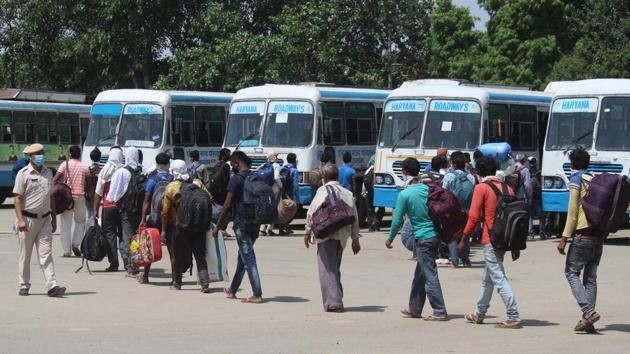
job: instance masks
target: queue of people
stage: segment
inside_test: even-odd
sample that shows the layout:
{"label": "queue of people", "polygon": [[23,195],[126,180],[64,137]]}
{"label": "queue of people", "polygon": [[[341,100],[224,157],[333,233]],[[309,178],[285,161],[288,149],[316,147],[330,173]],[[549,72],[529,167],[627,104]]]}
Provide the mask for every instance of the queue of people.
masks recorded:
{"label": "queue of people", "polygon": [[[242,152],[223,149],[215,167],[199,164],[199,153],[191,152],[192,164],[163,153],[156,155],[154,168],[148,174],[142,166],[140,151],[134,147],[111,147],[106,164],[100,169],[100,152],[90,152],[93,164],[88,167],[81,164],[79,146],[69,148],[70,160],[61,164],[55,177],[44,164],[44,145],[32,144],[23,151],[29,163],[17,172],[14,190],[18,236],[19,295],[28,296],[30,287],[30,257],[35,246],[50,297],[62,297],[67,289],[56,281],[52,251],[52,235],[56,228],[56,215],[62,214],[62,256],[78,255],[89,208],[94,219],[99,219],[107,244],[108,272],[118,272],[120,254],[126,274],[144,284],[149,283],[150,265],[141,270],[131,260],[131,239],[138,229],[149,227],[157,228],[169,254],[172,274],[171,289],[182,289],[182,274],[188,270],[194,256],[202,292],[209,292],[208,266],[206,262],[206,237],[216,237],[228,222],[232,222],[238,247],[237,264],[231,284],[223,290],[226,298],[235,299],[246,273],[251,286],[252,295],[243,299],[245,303],[263,303],[262,285],[255,252],[255,244],[260,234],[270,234],[272,225],[262,228],[252,188],[256,182],[265,184],[276,198],[298,199],[297,157],[293,154],[287,155],[287,163],[280,167],[277,154],[270,152],[266,163],[254,172],[250,157]],[[464,152],[442,152],[432,160],[430,168],[421,173],[418,160],[409,157],[402,162],[402,173],[407,187],[399,194],[390,231],[385,243],[386,248],[392,248],[394,240],[406,219],[413,233],[413,250],[416,263],[408,304],[401,312],[405,317],[422,318],[426,321],[449,321],[436,263],[441,243],[429,206],[429,193],[437,186],[454,194],[468,217],[461,235],[447,246],[452,267],[469,266],[470,238],[480,231],[485,265],[479,298],[474,311],[464,317],[470,323],[483,324],[495,287],[506,306],[507,319],[497,326],[516,330],[523,326],[517,303],[506,274],[503,258],[508,252],[514,262],[521,256],[518,249],[509,250],[498,248],[495,243],[499,199],[521,197],[531,203],[536,200],[536,177],[530,179],[525,157],[517,156],[517,182],[514,186],[499,174],[499,163],[492,158],[475,153],[473,162]],[[340,274],[342,255],[349,241],[354,255],[361,250],[359,224],[355,196],[345,185],[355,172],[350,166],[351,156],[343,156],[344,166],[338,167],[329,156],[319,169],[321,182],[308,209],[304,239],[305,247],[316,244],[323,309],[328,312],[344,312],[343,291]],[[558,252],[564,255],[568,239],[574,238],[566,258],[565,275],[583,314],[574,331],[593,332],[600,315],[596,312],[597,270],[602,254],[603,233],[591,225],[580,202],[586,195],[593,177],[588,173],[589,155],[585,150],[577,149],[569,153],[572,169],[576,171],[571,177],[569,211]],[[54,181],[63,180],[70,186],[74,206],[69,210],[57,211],[52,193]],[[427,297],[433,310],[431,315],[422,315]],[[322,219],[321,213],[332,206],[336,208],[328,219]],[[200,209],[208,216],[201,222],[193,217]],[[281,224],[280,230],[291,234],[288,224]],[[541,238],[545,238],[544,222],[540,231]]]}

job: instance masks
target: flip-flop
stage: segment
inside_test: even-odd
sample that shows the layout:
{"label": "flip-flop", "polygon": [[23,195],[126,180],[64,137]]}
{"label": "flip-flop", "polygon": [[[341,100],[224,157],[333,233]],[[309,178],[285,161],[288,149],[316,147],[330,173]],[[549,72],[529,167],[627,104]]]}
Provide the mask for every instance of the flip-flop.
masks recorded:
{"label": "flip-flop", "polygon": [[521,321],[509,321],[509,320],[497,324],[496,326],[497,328],[512,329],[520,329],[523,327]]}
{"label": "flip-flop", "polygon": [[419,314],[414,313],[412,312],[408,309],[402,309],[400,311],[403,316],[407,318],[421,318],[423,317]]}
{"label": "flip-flop", "polygon": [[440,316],[430,315],[422,318],[424,319],[422,320],[429,321],[448,321],[448,317],[446,316]]}
{"label": "flip-flop", "polygon": [[465,317],[466,320],[474,324],[483,324],[483,319],[480,319],[477,315],[473,314],[466,314]]}
{"label": "flip-flop", "polygon": [[263,304],[263,299],[261,298],[251,297],[249,298],[245,298],[240,301],[243,303],[261,304]]}
{"label": "flip-flop", "polygon": [[236,295],[231,292],[230,289],[226,288],[224,288],[223,291],[227,298],[230,299],[237,299]]}

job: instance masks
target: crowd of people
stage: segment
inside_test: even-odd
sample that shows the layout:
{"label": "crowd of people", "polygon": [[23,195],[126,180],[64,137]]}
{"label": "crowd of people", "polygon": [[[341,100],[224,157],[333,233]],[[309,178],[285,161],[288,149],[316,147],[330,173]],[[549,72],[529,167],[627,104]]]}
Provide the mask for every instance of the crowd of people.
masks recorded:
{"label": "crowd of people", "polygon": [[[28,296],[30,287],[30,257],[35,246],[50,297],[63,296],[66,289],[58,284],[55,275],[52,252],[52,235],[56,228],[57,215],[61,215],[62,257],[81,256],[81,240],[88,224],[100,223],[107,246],[108,272],[119,272],[119,255],[125,274],[143,284],[149,283],[150,265],[140,269],[132,262],[130,246],[134,233],[149,226],[160,230],[161,241],[167,246],[171,267],[171,288],[177,290],[182,288],[182,276],[190,267],[194,256],[202,292],[209,292],[208,266],[206,262],[206,237],[217,237],[230,221],[238,247],[237,264],[230,286],[224,289],[225,296],[234,300],[246,273],[252,289],[252,295],[241,300],[247,303],[263,303],[262,287],[254,247],[259,235],[274,235],[274,227],[282,234],[291,234],[290,221],[278,225],[258,223],[248,195],[248,183],[255,179],[269,185],[275,199],[287,198],[299,204],[298,160],[294,153],[287,154],[285,163],[279,164],[277,153],[269,152],[265,163],[253,171],[251,158],[241,151],[221,150],[218,162],[212,166],[201,164],[197,150],[190,153],[190,164],[164,153],[158,154],[151,169],[143,168],[141,151],[134,147],[110,147],[107,163],[100,167],[101,152],[97,149],[90,152],[91,166],[85,166],[80,162],[81,150],[77,145],[69,148],[69,160],[61,163],[55,175],[44,164],[44,145],[32,144],[24,149],[26,165],[17,171],[14,189],[18,236],[19,295]],[[533,160],[517,154],[515,167],[507,175],[496,160],[477,151],[472,155],[458,151],[449,154],[441,148],[425,171],[421,171],[418,159],[408,158],[402,162],[402,173],[406,188],[400,192],[385,245],[388,249],[406,222],[411,233],[416,264],[407,308],[401,311],[404,316],[432,321],[448,321],[449,317],[438,274],[438,258],[444,252],[451,268],[470,267],[470,238],[477,238],[482,245],[485,264],[480,293],[475,311],[465,316],[467,322],[483,324],[495,287],[506,307],[507,317],[498,327],[514,329],[523,327],[515,296],[509,284],[504,265],[505,254],[510,252],[513,262],[520,258],[520,251],[498,249],[493,242],[498,199],[512,195],[527,202],[533,218],[541,218],[539,233],[541,240],[547,238],[540,203],[540,177]],[[340,276],[342,255],[349,241],[354,255],[361,250],[355,178],[357,173],[351,166],[352,157],[349,153],[343,154],[343,166],[337,167],[334,154],[325,152],[320,167],[310,175],[316,190],[307,212],[304,240],[305,248],[316,244],[323,307],[326,312],[344,312],[343,291]],[[565,274],[583,314],[574,330],[592,332],[600,315],[595,311],[597,267],[602,254],[603,236],[592,227],[584,214],[580,200],[585,195],[592,177],[587,171],[589,156],[585,150],[577,149],[568,154],[574,172],[570,178],[570,208],[558,252],[564,255],[568,239],[574,238],[567,252]],[[468,217],[462,235],[447,245],[442,245],[428,206],[429,193],[435,185],[454,194]],[[332,203],[343,203],[349,211],[344,223],[324,233],[316,215]],[[368,200],[369,230],[379,230],[383,211],[374,209],[372,183],[374,160],[372,156],[362,191]],[[57,180],[69,185],[72,197],[72,208],[57,211],[52,187]],[[212,215],[210,224],[199,227],[190,217],[191,200],[205,202]],[[433,310],[432,315],[422,315],[427,297]],[[529,221],[529,239],[534,238],[534,226]]]}

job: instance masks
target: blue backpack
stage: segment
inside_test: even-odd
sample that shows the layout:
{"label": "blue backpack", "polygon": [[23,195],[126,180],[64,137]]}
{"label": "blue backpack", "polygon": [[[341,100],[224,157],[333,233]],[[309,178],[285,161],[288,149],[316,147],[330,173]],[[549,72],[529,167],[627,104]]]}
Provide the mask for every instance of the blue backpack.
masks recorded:
{"label": "blue backpack", "polygon": [[455,179],[451,183],[450,189],[452,193],[456,196],[460,203],[463,208],[468,211],[470,209],[474,188],[474,184],[469,180],[467,171],[463,173],[452,173],[455,175]]}
{"label": "blue backpack", "polygon": [[280,179],[282,183],[283,188],[286,195],[292,195],[294,186],[293,180],[291,176],[291,169],[287,166],[286,165],[281,168],[280,173]]}
{"label": "blue backpack", "polygon": [[262,181],[263,181],[270,186],[273,186],[274,182],[274,171],[273,166],[271,163],[267,162],[261,166],[256,172],[256,175],[258,175]]}

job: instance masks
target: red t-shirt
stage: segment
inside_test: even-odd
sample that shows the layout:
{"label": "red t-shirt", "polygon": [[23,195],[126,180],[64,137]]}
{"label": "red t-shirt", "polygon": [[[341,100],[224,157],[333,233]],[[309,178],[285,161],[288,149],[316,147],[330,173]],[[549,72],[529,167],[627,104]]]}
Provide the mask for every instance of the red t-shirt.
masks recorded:
{"label": "red t-shirt", "polygon": [[[491,242],[488,230],[493,228],[496,210],[496,204],[497,200],[496,195],[490,186],[485,183],[481,183],[476,185],[474,190],[469,213],[468,221],[464,230],[464,235],[470,237],[474,231],[478,223],[482,221],[484,222],[481,243],[483,244],[487,244]],[[501,191],[501,183],[498,177],[490,177],[485,181],[490,181]],[[512,188],[508,186],[509,195],[514,195]]]}

